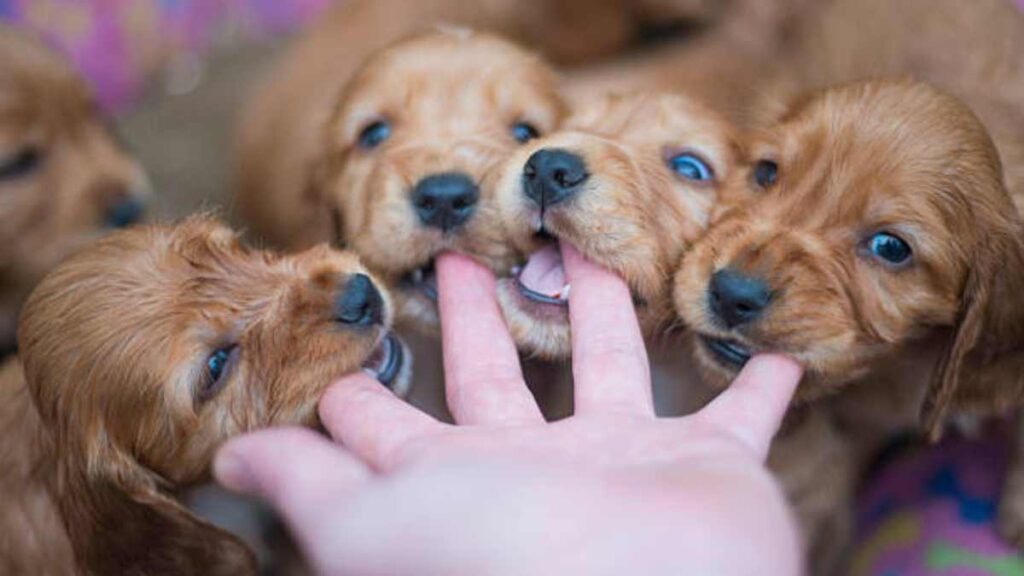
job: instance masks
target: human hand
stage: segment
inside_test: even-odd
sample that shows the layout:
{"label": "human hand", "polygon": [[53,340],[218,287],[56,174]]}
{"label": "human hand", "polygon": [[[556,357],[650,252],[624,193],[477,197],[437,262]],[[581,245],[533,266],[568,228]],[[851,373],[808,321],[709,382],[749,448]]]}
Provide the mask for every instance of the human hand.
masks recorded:
{"label": "human hand", "polygon": [[457,425],[444,424],[405,404],[373,380],[359,374],[332,385],[319,404],[322,423],[356,458],[309,431],[291,429],[261,431],[232,441],[223,448],[214,466],[218,479],[230,488],[263,496],[281,511],[317,571],[332,574],[792,574],[800,571],[799,548],[794,524],[778,487],[762,466],[768,447],[800,377],[800,367],[780,356],[754,357],[730,388],[697,414],[680,418],[654,417],[647,358],[627,287],[620,279],[584,260],[572,247],[563,243],[564,264],[572,287],[569,305],[572,330],[575,414],[555,423],[546,423],[522,379],[517,356],[495,301],[493,275],[461,255],[443,255],[437,262],[448,403]]}

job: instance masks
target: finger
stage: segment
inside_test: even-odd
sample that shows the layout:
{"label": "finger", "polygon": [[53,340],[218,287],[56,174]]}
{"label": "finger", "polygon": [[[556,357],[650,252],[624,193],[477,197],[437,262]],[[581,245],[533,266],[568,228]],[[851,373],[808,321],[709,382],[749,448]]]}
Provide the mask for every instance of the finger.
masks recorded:
{"label": "finger", "polygon": [[340,379],[329,387],[321,399],[319,405],[320,420],[334,438],[377,470],[389,470],[398,464],[397,456],[410,441],[439,432],[444,426],[433,418],[399,399],[389,390],[373,379],[363,374],[354,374]]}
{"label": "finger", "polygon": [[336,444],[310,430],[297,428],[279,428],[258,431],[230,440],[217,452],[213,466],[213,473],[218,482],[230,490],[260,497],[268,501],[292,521],[292,525],[301,527],[305,518],[316,515],[325,495],[346,491],[366,480],[370,473],[366,466]]}
{"label": "finger", "polygon": [[647,354],[633,305],[631,293],[625,282],[614,274],[586,260],[572,245],[563,241],[561,247],[566,275],[570,283],[569,310],[572,339],[572,354],[575,400],[575,413],[614,412],[653,416],[654,412]]}
{"label": "finger", "polygon": [[729,430],[755,451],[762,459],[766,456],[772,439],[777,432],[802,375],[802,367],[794,360],[785,356],[770,354],[763,354],[750,359],[728,389],[716,398],[700,412],[702,416]]}
{"label": "finger", "polygon": [[541,413],[523,378],[517,352],[497,304],[495,280],[491,272],[479,264],[462,255],[446,253],[438,257],[436,264],[446,380],[445,384],[448,407],[456,422],[463,424],[500,424],[544,421]]}

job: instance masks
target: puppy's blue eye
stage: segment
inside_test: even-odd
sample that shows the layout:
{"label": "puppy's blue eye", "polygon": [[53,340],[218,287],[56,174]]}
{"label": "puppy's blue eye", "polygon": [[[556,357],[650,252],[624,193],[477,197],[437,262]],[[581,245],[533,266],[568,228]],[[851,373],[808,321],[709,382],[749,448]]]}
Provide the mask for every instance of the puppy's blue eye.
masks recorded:
{"label": "puppy's blue eye", "polygon": [[390,137],[391,133],[391,128],[389,123],[383,120],[379,120],[372,123],[363,129],[359,136],[359,145],[365,149],[371,149],[375,148]]}
{"label": "puppy's blue eye", "polygon": [[204,401],[212,398],[223,385],[227,379],[230,364],[233,358],[237,353],[237,346],[232,346],[221,348],[216,350],[207,357],[203,376],[198,393],[199,400]]}
{"label": "puppy's blue eye", "polygon": [[776,182],[778,175],[778,166],[776,162],[769,160],[761,160],[754,166],[754,177],[755,181],[760,187],[765,188],[772,186]]}
{"label": "puppy's blue eye", "polygon": [[672,170],[686,179],[698,181],[704,181],[712,179],[713,174],[709,166],[702,160],[694,154],[684,153],[673,157],[669,159],[669,163]]}
{"label": "puppy's blue eye", "polygon": [[0,158],[0,180],[11,180],[25,176],[36,169],[42,161],[42,153],[36,149],[31,147],[27,147],[6,158]]}
{"label": "puppy's blue eye", "polygon": [[899,237],[889,233],[884,232],[880,232],[869,238],[867,245],[869,252],[878,258],[888,263],[897,265],[906,263],[912,255],[912,251],[909,245]]}
{"label": "puppy's blue eye", "polygon": [[511,134],[516,141],[523,143],[536,138],[539,136],[539,131],[531,124],[524,122],[515,123],[511,128]]}

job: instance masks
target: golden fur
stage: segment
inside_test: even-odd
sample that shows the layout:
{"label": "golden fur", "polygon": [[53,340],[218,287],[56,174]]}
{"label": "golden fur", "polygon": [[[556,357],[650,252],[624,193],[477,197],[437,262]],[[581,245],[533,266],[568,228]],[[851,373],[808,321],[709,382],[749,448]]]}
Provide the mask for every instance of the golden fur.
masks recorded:
{"label": "golden fur", "polygon": [[101,115],[89,89],[65,61],[37,40],[4,25],[0,25],[0,144],[0,349],[12,349],[18,310],[31,289],[63,256],[110,225],[112,212],[126,203],[143,203],[148,195],[148,186],[141,168],[126,152]]}
{"label": "golden fur", "polygon": [[[733,0],[722,3],[712,23],[696,36],[652,52],[640,53],[593,65],[573,73],[568,82],[571,94],[622,86],[653,90],[686,90],[745,126],[770,119],[787,100],[779,94],[796,94],[844,82],[877,78],[907,76],[928,82],[964,100],[984,122],[1000,150],[1011,191],[1024,187],[1024,146],[1019,135],[1024,131],[1024,117],[1019,104],[1024,98],[1024,13],[1010,0],[979,0],[973,3],[950,0]],[[774,100],[779,106],[765,106]]]}
{"label": "golden fur", "polygon": [[1024,196],[1024,83],[1024,13],[1010,0],[983,0],[967,3],[950,0],[910,0],[898,2],[883,0],[828,0],[803,11],[790,23],[778,56],[778,79],[772,94],[800,92],[841,82],[881,77],[908,76],[929,83],[963,100],[983,122],[995,142],[1003,163],[1004,175],[1008,187],[1017,198]]}
{"label": "golden fur", "polygon": [[[374,360],[392,316],[387,294],[380,294],[380,315],[360,325],[343,321],[337,311],[338,301],[365,272],[355,256],[320,246],[290,257],[242,248],[231,231],[207,217],[194,217],[176,226],[141,227],[109,235],[63,262],[40,283],[25,306],[19,328],[19,357],[25,373],[10,365],[3,372],[0,426],[5,432],[2,484],[8,500],[0,526],[5,547],[16,537],[22,543],[5,550],[6,573],[70,574],[70,548],[79,569],[92,574],[255,574],[254,556],[238,539],[192,515],[174,498],[176,490],[207,479],[216,448],[230,436],[270,425],[314,425],[319,394],[335,378]],[[224,375],[214,381],[208,371],[208,358],[217,349],[225,349]]]}
{"label": "golden fur", "polygon": [[[327,11],[275,66],[247,105],[239,123],[236,186],[238,194],[269,204],[265,207],[241,205],[243,213],[258,233],[286,247],[302,243],[303,226],[296,223],[307,221],[301,202],[292,202],[308,184],[309,164],[321,146],[321,127],[334,107],[338,94],[370,55],[404,38],[441,23],[484,30],[503,35],[535,49],[557,63],[581,62],[615,54],[635,39],[645,21],[660,25],[673,20],[705,21],[717,15],[718,3],[702,0],[490,0],[481,3],[458,0],[347,0]],[[287,202],[275,200],[280,193],[288,196]]]}
{"label": "golden fur", "polygon": [[[714,104],[721,102],[736,121],[757,127],[791,115],[804,94],[840,83],[878,78],[906,76],[929,83],[961,99],[978,116],[998,150],[1002,179],[1013,203],[1001,200],[997,209],[1012,221],[1014,208],[1024,208],[1024,61],[1024,13],[1010,1],[988,0],[966,3],[953,0],[821,0],[778,0],[763,3],[766,13],[774,13],[756,33],[749,25],[757,20],[741,15],[733,25],[751,34],[713,34],[703,41],[673,49],[628,70],[632,82],[662,86],[704,78],[699,84]],[[840,293],[828,309],[811,309],[792,330],[811,325],[820,353],[831,343],[835,351],[814,356],[833,376],[821,379],[822,389],[840,384],[835,376],[845,363],[850,370],[841,380],[858,381],[856,386],[846,386],[834,403],[846,428],[856,430],[858,438],[848,444],[863,459],[893,430],[907,427],[924,409],[927,427],[934,435],[947,407],[1006,410],[1020,402],[1020,365],[1011,360],[1019,343],[1020,316],[1012,313],[1019,305],[1015,258],[1020,240],[1019,230],[1000,237],[971,249],[957,237],[969,220],[954,216],[953,248],[931,245],[944,273],[923,278],[903,295],[903,307],[880,299],[850,314],[841,308],[850,295]],[[1000,504],[999,527],[1004,538],[1024,546],[1024,449],[1017,448]],[[845,169],[864,169],[858,189],[877,177],[858,158],[869,156],[856,149],[838,154],[834,162]],[[941,333],[949,328],[917,330],[917,320],[948,327],[951,313],[961,337],[953,343]],[[866,342],[856,341],[850,354],[842,338],[870,331],[880,350],[868,351]],[[818,253],[811,265],[841,270],[821,273],[841,278],[848,270]],[[968,283],[954,285],[965,256],[972,262]],[[996,273],[1007,276],[1005,286],[988,286],[979,283]],[[837,481],[834,496],[838,502],[848,496],[848,482]],[[933,394],[923,401],[924,385],[935,366]],[[901,148],[932,146],[932,140],[911,141],[899,141]],[[916,330],[923,333],[915,346],[898,346]],[[990,308],[965,306],[967,299],[993,303]],[[950,128],[961,125],[963,113],[951,113]],[[879,112],[866,109],[858,114],[866,121]],[[896,288],[880,282],[878,294]],[[626,76],[613,70],[608,76],[620,81]],[[932,351],[955,345],[943,355]],[[945,121],[934,117],[929,123],[938,125]],[[725,69],[725,76],[706,73]]]}
{"label": "golden fur", "polygon": [[[492,200],[496,167],[522,144],[510,132],[517,123],[527,123],[542,134],[554,130],[564,111],[555,90],[555,76],[538,58],[499,38],[462,29],[443,29],[407,39],[370,57],[344,89],[322,131],[321,144],[307,169],[310,184],[304,189],[279,187],[272,203],[243,194],[238,205],[249,211],[254,223],[265,221],[253,213],[259,209],[265,216],[304,213],[291,224],[282,219],[274,236],[281,243],[300,244],[313,237],[326,240],[332,236],[364,258],[364,262],[394,288],[400,317],[425,327],[436,323],[436,314],[430,293],[432,257],[447,248],[472,254],[499,271],[512,261]],[[446,232],[420,222],[413,201],[414,189],[421,178],[454,171],[466,175],[478,186],[480,198],[467,222]],[[380,120],[389,124],[391,135],[372,150],[360,144],[360,133]],[[416,269],[426,276],[426,281],[412,281]]]}
{"label": "golden fur", "polygon": [[[256,234],[282,247],[305,247],[330,237],[331,218],[322,207],[322,195],[312,180],[324,145],[323,127],[336,109],[340,94],[374,55],[413,35],[422,35],[434,25],[449,21],[452,26],[479,26],[498,32],[534,29],[526,24],[531,5],[536,4],[537,20],[549,9],[543,2],[504,2],[472,3],[448,0],[428,0],[414,3],[379,0],[353,0],[330,10],[319,24],[310,29],[275,68],[247,106],[238,130],[238,152],[235,189],[240,213]],[[451,81],[456,87],[480,72],[468,65],[482,60],[472,52],[473,41],[443,64],[467,61],[460,69],[471,76],[463,79],[452,73],[438,79],[438,85]],[[490,75],[499,76],[504,72],[499,65],[513,62],[501,56]],[[565,0],[567,17],[581,9],[567,6],[579,0]],[[394,94],[381,94],[381,98],[398,97]],[[537,71],[538,75],[549,75],[548,71]],[[554,82],[553,77],[541,81]]]}
{"label": "golden fur", "polygon": [[[523,257],[551,241],[536,238],[541,227],[549,235],[572,242],[588,258],[620,274],[629,283],[637,302],[641,323],[648,335],[666,329],[671,320],[671,274],[685,250],[704,231],[719,189],[738,172],[741,159],[737,136],[729,124],[708,108],[683,95],[665,93],[595,97],[575,110],[561,131],[530,143],[507,161],[498,189],[498,201],[509,240]],[[511,331],[521,350],[545,359],[565,359],[570,349],[567,310],[554,305],[531,302],[520,294],[513,279],[507,278],[499,282],[499,299]],[[538,205],[524,194],[523,173],[526,162],[538,150],[569,150],[582,159],[590,176],[571,199],[547,208],[542,219]],[[692,153],[708,164],[714,177],[706,181],[689,180],[671,170],[670,158],[682,152]]]}
{"label": "golden fur", "polygon": [[[1024,382],[1024,228],[1004,184],[998,153],[983,125],[962,102],[918,82],[872,81],[839,86],[792,100],[773,127],[754,133],[749,144],[753,163],[768,159],[778,164],[777,181],[764,187],[757,182],[752,168],[740,185],[724,192],[710,231],[687,254],[675,279],[675,304],[684,322],[692,331],[697,358],[709,380],[725,385],[738,369],[715,354],[704,339],[727,340],[750,351],[778,351],[795,357],[808,368],[797,394],[799,401],[817,400],[842,391],[833,401],[847,434],[856,439],[850,449],[861,456],[887,434],[920,424],[935,434],[950,410],[998,411],[1019,403]],[[713,273],[727,268],[764,281],[774,296],[756,319],[730,329],[712,311],[709,283]],[[877,232],[895,233],[912,247],[910,264],[894,266],[870,254],[868,240]],[[836,508],[849,506],[847,489],[835,489]],[[803,447],[806,454],[816,450],[813,440]]]}

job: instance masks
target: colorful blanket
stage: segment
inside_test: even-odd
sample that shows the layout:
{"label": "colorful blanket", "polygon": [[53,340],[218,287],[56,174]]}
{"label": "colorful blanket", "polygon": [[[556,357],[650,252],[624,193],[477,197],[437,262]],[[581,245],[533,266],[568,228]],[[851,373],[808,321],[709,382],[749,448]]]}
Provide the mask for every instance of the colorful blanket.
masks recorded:
{"label": "colorful blanket", "polygon": [[1008,459],[1009,447],[1006,438],[987,437],[983,440],[952,439],[934,447],[928,447],[897,455],[873,475],[861,497],[858,506],[859,542],[853,555],[850,576],[1024,576],[1024,559],[997,535],[994,523],[998,498]]}
{"label": "colorful blanket", "polygon": [[0,18],[39,32],[49,42],[63,52],[95,87],[101,102],[109,110],[115,110],[127,104],[140,95],[146,82],[169,66],[188,71],[212,45],[244,35],[254,36],[287,32],[308,21],[323,10],[332,0],[0,0]]}

